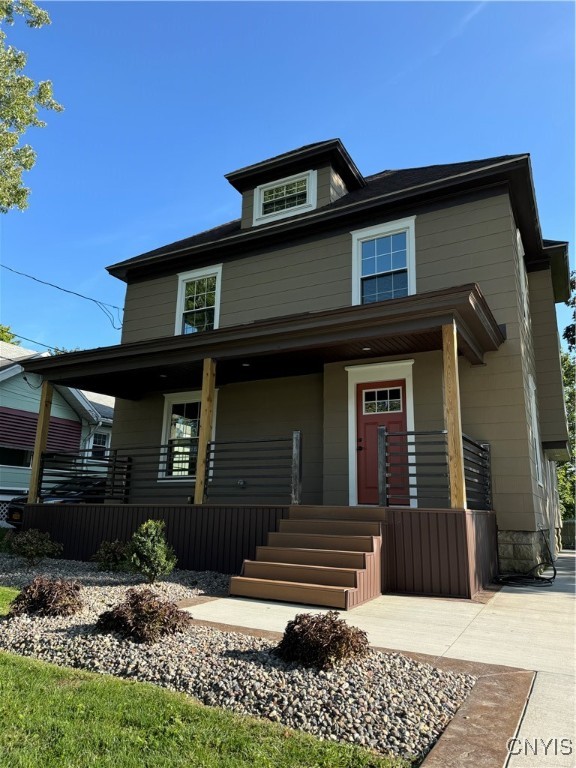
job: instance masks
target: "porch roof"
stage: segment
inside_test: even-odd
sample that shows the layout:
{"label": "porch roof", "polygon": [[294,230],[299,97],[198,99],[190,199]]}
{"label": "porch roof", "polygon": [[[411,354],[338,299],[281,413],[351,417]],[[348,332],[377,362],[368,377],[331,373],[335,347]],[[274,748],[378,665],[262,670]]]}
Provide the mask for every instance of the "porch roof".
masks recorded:
{"label": "porch roof", "polygon": [[217,385],[245,381],[318,372],[329,362],[408,354],[442,349],[442,325],[456,321],[459,349],[472,364],[481,364],[485,352],[497,350],[505,338],[478,286],[469,284],[389,301],[326,311],[305,313],[217,329],[199,334],[165,337],[24,361],[23,366],[27,372],[39,374],[51,382],[130,399],[138,399],[149,393],[195,389],[201,385],[202,359],[211,358],[217,361]]}

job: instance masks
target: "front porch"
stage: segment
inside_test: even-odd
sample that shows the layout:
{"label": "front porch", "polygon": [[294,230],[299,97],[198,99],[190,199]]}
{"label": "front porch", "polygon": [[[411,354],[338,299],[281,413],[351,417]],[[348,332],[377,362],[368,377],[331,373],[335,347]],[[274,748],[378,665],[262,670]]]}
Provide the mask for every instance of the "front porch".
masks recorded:
{"label": "front porch", "polygon": [[[212,570],[233,575],[241,574],[244,562],[266,563],[273,567],[309,566],[302,576],[308,580],[315,569],[320,580],[289,582],[295,587],[304,585],[303,589],[285,589],[286,579],[278,579],[269,572],[260,574],[265,581],[284,582],[275,593],[264,587],[268,599],[348,608],[364,602],[382,593],[470,598],[489,584],[497,569],[495,513],[460,509],[372,508],[283,506],[110,504],[31,504],[25,511],[23,526],[46,531],[64,546],[64,558],[89,560],[104,540],[128,540],[139,525],[149,518],[165,520],[168,542],[175,548],[180,567],[192,570]],[[327,572],[352,581],[339,590],[322,590]],[[371,522],[371,529],[359,534],[351,529]],[[333,533],[319,533],[318,521]],[[365,569],[365,553],[372,561]],[[295,551],[301,562],[292,562]],[[329,601],[322,599],[330,592]],[[366,569],[366,576],[357,576]]]}
{"label": "front porch", "polygon": [[[350,576],[358,592],[339,596],[329,604],[344,608],[386,590],[470,597],[494,571],[496,543],[489,531],[493,525],[489,446],[463,433],[460,382],[461,370],[477,392],[485,386],[482,378],[472,374],[505,340],[477,286],[464,286],[385,302],[333,310],[78,353],[26,363],[44,378],[26,525],[52,518],[71,522],[71,514],[62,506],[45,505],[44,520],[35,505],[48,485],[67,473],[104,478],[103,504],[73,508],[87,530],[100,518],[116,530],[116,517],[130,529],[145,515],[173,519],[173,544],[188,560],[192,537],[212,556],[216,569],[239,574],[243,560],[254,560],[257,547],[267,545],[267,535],[321,536],[329,526],[348,531],[343,540],[290,545],[290,550],[353,552],[357,536],[371,536],[372,560],[384,563],[377,570],[353,566]],[[45,454],[52,387],[57,382],[117,395],[112,452],[98,462]],[[288,562],[292,573],[310,577],[309,567],[341,568],[300,561],[293,551],[272,580],[279,582]],[[285,587],[279,599],[302,600],[301,587]],[[294,517],[297,504],[311,508],[309,522]],[[90,556],[86,545],[73,544],[75,556]],[[269,567],[248,565],[247,571],[269,572]],[[368,591],[360,589],[362,579],[371,586]],[[359,530],[368,523],[371,534]],[[220,561],[218,551],[230,553]],[[85,531],[83,540],[95,543]],[[371,530],[377,521],[380,535]]]}

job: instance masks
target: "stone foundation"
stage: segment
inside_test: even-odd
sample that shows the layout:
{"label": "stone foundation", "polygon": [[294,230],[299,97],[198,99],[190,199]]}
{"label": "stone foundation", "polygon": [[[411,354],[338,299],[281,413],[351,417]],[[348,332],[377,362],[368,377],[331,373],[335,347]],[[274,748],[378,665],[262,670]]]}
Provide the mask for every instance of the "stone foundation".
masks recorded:
{"label": "stone foundation", "polygon": [[543,537],[549,535],[547,531],[543,534],[538,531],[516,531],[498,530],[498,539],[499,571],[503,573],[511,572],[526,573],[532,569],[537,563],[549,561],[550,557]]}

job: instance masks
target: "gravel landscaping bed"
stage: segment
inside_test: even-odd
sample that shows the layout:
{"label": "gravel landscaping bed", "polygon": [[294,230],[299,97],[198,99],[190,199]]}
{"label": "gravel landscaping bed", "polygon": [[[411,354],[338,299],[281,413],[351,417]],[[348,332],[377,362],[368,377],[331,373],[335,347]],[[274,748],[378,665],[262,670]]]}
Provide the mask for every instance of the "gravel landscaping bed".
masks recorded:
{"label": "gravel landscaping bed", "polygon": [[[272,652],[273,646],[268,640],[199,626],[163,639],[155,645],[144,645],[93,632],[98,614],[121,601],[128,587],[141,583],[133,574],[99,573],[94,565],[72,561],[50,560],[33,569],[22,569],[15,558],[0,554],[0,585],[22,587],[36,575],[77,579],[83,586],[84,611],[74,616],[63,618],[32,618],[24,616],[0,620],[0,649],[60,664],[157,684],[189,694],[205,704],[223,707],[244,714],[263,717],[326,739],[345,741],[411,758],[426,755],[470,691],[476,680],[470,676],[446,672],[397,654],[371,652],[368,657],[324,673],[281,661]],[[175,571],[170,578],[151,586],[160,596],[176,601],[204,594],[226,594],[229,577],[211,572]]]}

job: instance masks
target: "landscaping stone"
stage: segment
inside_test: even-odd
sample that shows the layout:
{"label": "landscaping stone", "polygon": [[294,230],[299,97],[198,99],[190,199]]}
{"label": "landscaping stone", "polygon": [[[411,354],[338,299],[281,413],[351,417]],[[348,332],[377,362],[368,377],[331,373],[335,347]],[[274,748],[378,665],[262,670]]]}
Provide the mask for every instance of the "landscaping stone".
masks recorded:
{"label": "landscaping stone", "polygon": [[[269,640],[199,625],[150,645],[138,644],[113,635],[95,633],[94,625],[99,614],[122,600],[127,589],[140,582],[133,575],[100,572],[91,564],[60,560],[46,561],[36,569],[22,569],[14,558],[0,554],[0,585],[22,587],[38,574],[77,579],[83,586],[84,611],[72,617],[31,618],[26,615],[0,621],[0,649],[58,664],[156,684],[187,693],[206,705],[223,707],[245,715],[261,717],[326,739],[348,742],[410,758],[423,756],[429,751],[474,685],[475,679],[468,675],[445,672],[395,653],[370,652],[367,657],[324,672],[280,661]],[[224,594],[228,584],[228,576],[206,572],[175,571],[169,579],[153,584],[152,589],[166,599],[180,600],[203,594]]]}

